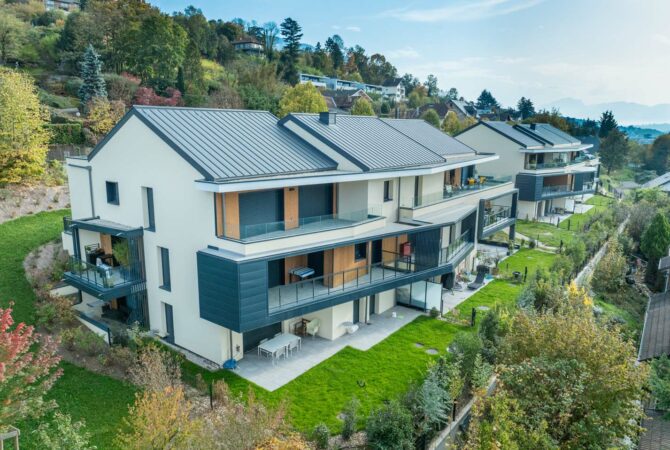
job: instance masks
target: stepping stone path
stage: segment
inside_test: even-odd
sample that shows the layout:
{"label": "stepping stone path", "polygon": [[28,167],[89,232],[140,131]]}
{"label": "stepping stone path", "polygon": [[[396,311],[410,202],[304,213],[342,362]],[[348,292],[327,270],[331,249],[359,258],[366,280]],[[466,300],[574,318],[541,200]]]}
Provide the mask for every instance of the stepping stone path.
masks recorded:
{"label": "stepping stone path", "polygon": [[422,344],[417,342],[417,343],[414,344],[416,348],[422,348],[425,346]]}
{"label": "stepping stone path", "polygon": [[475,308],[478,310],[481,311],[487,311],[491,309],[487,306],[479,306]]}
{"label": "stepping stone path", "polygon": [[426,353],[432,355],[437,355],[439,353],[437,349],[431,348],[427,349],[426,348]]}

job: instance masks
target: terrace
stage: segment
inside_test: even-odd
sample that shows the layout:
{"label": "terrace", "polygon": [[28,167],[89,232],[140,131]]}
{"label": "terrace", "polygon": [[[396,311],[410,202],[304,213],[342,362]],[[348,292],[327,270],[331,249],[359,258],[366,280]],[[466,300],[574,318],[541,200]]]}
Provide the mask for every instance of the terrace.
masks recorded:
{"label": "terrace", "polygon": [[480,176],[476,178],[469,178],[466,183],[453,185],[449,184],[445,185],[443,191],[419,196],[415,196],[408,202],[401,202],[400,206],[403,208],[415,208],[433,205],[439,203],[446,201],[497,187],[510,182],[512,178],[495,178],[487,176]]}

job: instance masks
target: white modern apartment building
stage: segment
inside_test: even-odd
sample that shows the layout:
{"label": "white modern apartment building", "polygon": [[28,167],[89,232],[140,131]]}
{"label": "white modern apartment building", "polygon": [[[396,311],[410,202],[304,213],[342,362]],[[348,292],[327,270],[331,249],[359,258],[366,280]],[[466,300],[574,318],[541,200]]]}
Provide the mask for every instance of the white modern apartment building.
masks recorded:
{"label": "white modern apartment building", "polygon": [[383,85],[377,85],[365,83],[357,81],[340,79],[335,77],[331,77],[311,74],[299,73],[299,82],[302,84],[310,82],[315,86],[320,88],[332,90],[362,90],[367,94],[376,94],[380,95],[384,98],[396,101],[405,101],[405,91],[400,78],[392,79],[385,81]]}
{"label": "white modern apartment building", "polygon": [[593,144],[586,144],[564,132],[548,124],[513,124],[497,121],[481,121],[455,136],[458,140],[481,152],[495,152],[501,158],[493,163],[484,164],[481,170],[498,178],[514,180],[516,187],[519,191],[518,217],[522,219],[535,219],[553,213],[573,210],[575,201],[581,200],[585,194],[595,193],[599,172],[599,160],[587,152]]}
{"label": "white modern apartment building", "polygon": [[420,120],[384,120],[373,117],[302,114],[291,114],[279,121],[270,112],[134,106],[88,157],[67,159],[73,218],[66,220],[63,241],[72,258],[65,280],[80,292],[79,311],[93,320],[135,321],[172,343],[220,365],[231,359],[240,360],[263,339],[284,331],[294,331],[299,324],[318,319],[317,337],[333,340],[346,333],[346,324],[363,321],[398,304],[425,311],[441,305],[442,287],[453,283],[456,272],[474,268],[477,240],[505,228],[514,228],[517,192],[512,183],[478,175],[479,166],[499,159],[496,155],[479,153]]}

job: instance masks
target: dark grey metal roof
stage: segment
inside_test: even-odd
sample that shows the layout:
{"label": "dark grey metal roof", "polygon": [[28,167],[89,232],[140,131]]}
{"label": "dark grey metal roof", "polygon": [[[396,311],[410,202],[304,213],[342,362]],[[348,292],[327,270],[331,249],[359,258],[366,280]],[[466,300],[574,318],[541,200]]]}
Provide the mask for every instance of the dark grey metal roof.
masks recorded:
{"label": "dark grey metal roof", "polygon": [[421,119],[380,119],[391,126],[429,149],[435,153],[442,155],[475,154],[475,150],[450,136]]}
{"label": "dark grey metal roof", "polygon": [[529,136],[525,133],[516,129],[511,125],[502,121],[484,121],[479,124],[486,126],[518,143],[526,148],[531,147],[539,147],[544,146],[544,142],[540,141]]}
{"label": "dark grey metal roof", "polygon": [[525,131],[547,141],[552,145],[578,145],[582,143],[579,140],[557,128],[556,128],[549,124],[543,123],[536,123],[534,129],[528,124],[522,124],[515,126],[521,128]]}
{"label": "dark grey metal roof", "polygon": [[670,293],[660,293],[652,296],[648,304],[638,358],[641,361],[646,360],[664,355],[670,355]]}
{"label": "dark grey metal roof", "polygon": [[666,184],[670,183],[670,172],[668,172],[647,182],[643,184],[642,185],[641,187],[645,188],[649,188],[660,187]]}
{"label": "dark grey metal roof", "polygon": [[377,117],[363,116],[336,116],[336,124],[328,125],[320,121],[318,114],[290,114],[280,121],[280,125],[291,121],[310,133],[352,161],[364,170],[380,170],[403,167],[409,167],[444,163],[445,159]]}
{"label": "dark grey metal roof", "polygon": [[[137,116],[208,179],[215,180],[308,172],[337,169],[336,163],[277,124],[277,118],[269,112],[263,111],[143,106],[134,106],[120,125],[132,115]],[[95,148],[89,158],[93,157],[100,148]]]}

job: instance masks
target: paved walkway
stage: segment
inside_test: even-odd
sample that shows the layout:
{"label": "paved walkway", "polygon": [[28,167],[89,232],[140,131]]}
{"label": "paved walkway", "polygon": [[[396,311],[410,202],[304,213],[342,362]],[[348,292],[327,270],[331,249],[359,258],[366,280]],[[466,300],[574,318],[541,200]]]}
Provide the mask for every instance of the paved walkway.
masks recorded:
{"label": "paved walkway", "polygon": [[550,223],[554,225],[556,224],[557,220],[563,221],[569,218],[574,214],[578,214],[585,213],[594,207],[594,205],[584,203],[575,204],[574,212],[562,214],[551,214],[543,216],[538,219],[541,222]]}
{"label": "paved walkway", "polygon": [[332,356],[347,346],[363,351],[368,350],[419,316],[423,312],[401,306],[396,306],[381,314],[371,316],[369,324],[359,324],[359,330],[353,334],[347,334],[332,341],[318,337],[306,337],[302,339],[302,348],[286,359],[282,358],[273,366],[270,357],[258,356],[256,348],[245,354],[243,359],[238,362],[238,369],[233,371],[238,375],[270,391],[276,390]]}

